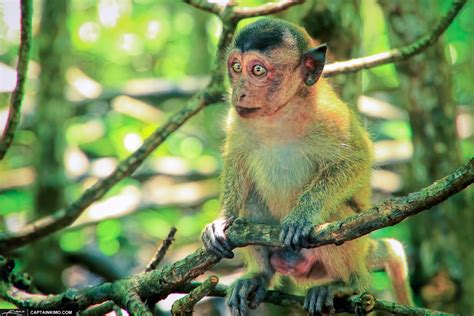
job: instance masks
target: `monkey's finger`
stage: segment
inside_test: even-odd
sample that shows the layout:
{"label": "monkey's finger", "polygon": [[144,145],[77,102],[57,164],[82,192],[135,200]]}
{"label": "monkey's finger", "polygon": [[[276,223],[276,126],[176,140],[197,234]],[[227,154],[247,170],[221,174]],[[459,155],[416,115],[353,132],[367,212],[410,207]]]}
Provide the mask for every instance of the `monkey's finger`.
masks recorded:
{"label": "monkey's finger", "polygon": [[233,253],[223,247],[215,237],[213,233],[212,232],[208,232],[205,236],[203,234],[203,241],[206,249],[211,252],[215,254],[216,256],[228,258],[232,258],[234,257]]}
{"label": "monkey's finger", "polygon": [[258,286],[253,296],[249,301],[249,307],[252,309],[256,309],[261,302],[265,299],[266,293],[267,292],[265,288],[261,286]]}
{"label": "monkey's finger", "polygon": [[239,301],[238,308],[241,316],[245,315],[247,312],[247,304],[249,293],[253,291],[255,286],[255,284],[254,283],[247,280],[242,286],[239,291],[238,295],[239,299]]}
{"label": "monkey's finger", "polygon": [[292,240],[292,244],[296,247],[301,248],[303,245],[304,241],[304,237],[302,233],[302,232],[301,228],[300,230],[297,230],[293,236]]}
{"label": "monkey's finger", "polygon": [[318,313],[322,313],[323,308],[326,301],[326,299],[328,295],[328,288],[326,287],[321,287],[317,300],[315,310]]}
{"label": "monkey's finger", "polygon": [[309,290],[304,304],[304,309],[307,310],[310,315],[313,315],[315,312],[316,305],[317,299],[319,295],[319,287],[316,287]]}
{"label": "monkey's finger", "polygon": [[295,227],[293,226],[289,226],[288,231],[283,242],[286,246],[288,246],[292,248],[295,248],[292,242],[293,237],[295,233]]}
{"label": "monkey's finger", "polygon": [[208,230],[206,229],[207,236],[211,245],[212,250],[216,252],[219,255],[226,258],[233,258],[234,254],[223,244],[221,239],[217,236],[216,235],[216,231],[215,229],[212,225]]}
{"label": "monkey's finger", "polygon": [[309,238],[313,229],[313,225],[306,225],[308,226],[304,226],[302,230],[301,247],[307,247],[310,245],[309,240]]}
{"label": "monkey's finger", "polygon": [[240,311],[238,307],[239,307],[240,303],[239,291],[241,286],[241,282],[239,281],[234,285],[233,285],[229,293],[228,297],[227,304],[231,310],[231,314],[233,315],[240,316]]}
{"label": "monkey's finger", "polygon": [[281,230],[279,238],[281,242],[284,242],[287,235],[288,233],[289,227],[290,226],[284,225]]}
{"label": "monkey's finger", "polygon": [[334,305],[334,297],[335,297],[334,293],[329,292],[326,299],[325,306],[329,309],[330,313],[336,313],[336,311]]}
{"label": "monkey's finger", "polygon": [[231,253],[231,251],[233,248],[226,236],[224,231],[224,227],[221,226],[223,225],[213,225],[212,227],[214,235],[221,245],[225,248],[228,253]]}

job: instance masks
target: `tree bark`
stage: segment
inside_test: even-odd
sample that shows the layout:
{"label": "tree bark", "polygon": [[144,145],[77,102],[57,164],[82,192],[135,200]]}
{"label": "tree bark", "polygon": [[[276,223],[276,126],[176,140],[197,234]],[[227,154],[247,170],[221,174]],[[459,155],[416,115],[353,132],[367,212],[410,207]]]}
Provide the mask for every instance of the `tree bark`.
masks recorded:
{"label": "tree bark", "polygon": [[[400,78],[399,103],[406,105],[412,130],[412,140],[414,148],[414,156],[409,166],[405,183],[408,183],[407,191],[431,182],[460,163],[461,159],[456,131],[455,108],[452,92],[452,75],[443,40],[441,38],[437,43],[423,53],[404,62],[395,64]],[[474,220],[472,212],[469,212],[465,193],[460,193],[428,214],[410,220],[415,249],[414,254],[414,268],[412,281],[415,292],[419,292],[424,303],[430,308],[454,311],[464,314],[474,309],[474,272],[471,267],[474,261],[472,227]],[[392,47],[416,39],[430,29],[439,17],[439,1],[396,1],[380,0],[387,21]]]}

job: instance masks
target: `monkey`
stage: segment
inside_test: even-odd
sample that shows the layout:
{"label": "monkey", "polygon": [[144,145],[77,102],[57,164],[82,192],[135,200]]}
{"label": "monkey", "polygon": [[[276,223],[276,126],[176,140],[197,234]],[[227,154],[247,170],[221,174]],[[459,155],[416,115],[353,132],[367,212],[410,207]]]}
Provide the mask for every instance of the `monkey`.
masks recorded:
{"label": "monkey", "polygon": [[260,304],[270,286],[278,286],[282,276],[289,276],[300,290],[306,293],[304,307],[311,316],[334,310],[333,300],[336,296],[349,295],[366,290],[370,284],[372,269],[387,269],[399,303],[412,304],[406,260],[402,245],[396,239],[377,240],[364,236],[340,245],[328,245],[316,248],[307,248],[311,231],[315,225],[343,219],[370,206],[370,179],[373,159],[371,139],[353,110],[340,99],[322,75],[326,58],[327,45],[317,45],[303,28],[277,18],[262,18],[242,28],[236,35],[228,51],[226,66],[230,85],[229,100],[230,106],[226,124],[226,139],[223,150],[224,164],[222,174],[221,217],[206,226],[201,237],[205,248],[219,257],[233,258],[232,245],[225,235],[225,230],[239,216],[256,223],[282,225],[280,239],[284,247],[249,246],[244,248],[247,273],[232,285],[227,295],[227,303],[233,315],[243,315]]}

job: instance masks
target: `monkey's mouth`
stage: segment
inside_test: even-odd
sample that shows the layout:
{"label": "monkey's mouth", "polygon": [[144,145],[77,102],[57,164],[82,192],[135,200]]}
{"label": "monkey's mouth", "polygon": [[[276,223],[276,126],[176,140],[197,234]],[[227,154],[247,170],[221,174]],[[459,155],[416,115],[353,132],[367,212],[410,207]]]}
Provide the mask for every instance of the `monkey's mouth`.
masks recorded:
{"label": "monkey's mouth", "polygon": [[252,117],[252,113],[253,114],[257,112],[262,108],[259,107],[250,108],[235,106],[237,112],[241,117],[246,118]]}

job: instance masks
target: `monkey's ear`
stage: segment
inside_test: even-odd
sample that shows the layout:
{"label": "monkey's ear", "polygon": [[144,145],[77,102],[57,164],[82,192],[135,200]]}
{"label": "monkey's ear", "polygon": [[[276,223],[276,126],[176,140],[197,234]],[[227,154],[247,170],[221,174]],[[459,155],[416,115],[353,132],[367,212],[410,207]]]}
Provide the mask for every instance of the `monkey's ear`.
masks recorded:
{"label": "monkey's ear", "polygon": [[302,68],[304,77],[304,81],[307,86],[310,86],[316,83],[322,74],[326,58],[327,44],[323,44],[309,50],[303,54],[302,64]]}

